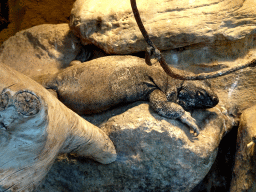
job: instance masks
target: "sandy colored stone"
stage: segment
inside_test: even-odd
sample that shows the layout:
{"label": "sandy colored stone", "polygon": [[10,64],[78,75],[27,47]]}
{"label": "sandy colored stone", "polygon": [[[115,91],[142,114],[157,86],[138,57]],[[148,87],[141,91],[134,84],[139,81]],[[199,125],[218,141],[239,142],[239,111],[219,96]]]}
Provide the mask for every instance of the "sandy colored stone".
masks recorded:
{"label": "sandy colored stone", "polygon": [[237,136],[237,127],[235,127],[228,133],[223,137],[219,145],[219,148],[217,156],[215,161],[210,170],[206,176],[191,192],[200,192],[205,191],[203,192],[217,191],[215,190],[221,191],[225,191],[225,192],[229,191],[232,177],[233,166],[235,161],[236,144]]}
{"label": "sandy colored stone", "polygon": [[48,0],[39,0],[41,1],[33,0],[8,0],[9,12],[9,17],[10,23],[7,28],[0,32],[0,44],[19,31],[30,28],[37,25],[44,24],[51,24],[68,23],[69,21],[70,11],[75,0],[54,1]]}
{"label": "sandy colored stone", "polygon": [[75,37],[69,29],[68,24],[59,24],[55,25],[47,24],[39,25],[26,30],[21,31],[3,43],[0,49],[0,61],[20,72],[30,77],[51,73],[55,73],[61,69],[67,67],[72,60],[74,60],[79,53],[81,49],[81,45],[79,39]]}
{"label": "sandy colored stone", "polygon": [[[178,48],[196,44],[208,44],[217,41],[238,40],[244,38],[248,35],[255,34],[255,13],[256,2],[252,0],[245,1],[241,0],[232,1],[226,0],[188,0],[174,1],[170,0],[166,1],[156,1],[140,0],[137,3],[144,25],[153,41],[159,49],[166,50]],[[70,25],[74,33],[81,38],[84,44],[94,44],[109,53],[114,54],[127,54],[146,50],[146,45],[141,33],[138,28],[134,18],[129,0],[122,1],[112,0],[108,1],[94,0],[82,1],[84,0],[77,0],[72,8]]]}
{"label": "sandy colored stone", "polygon": [[256,190],[255,169],[255,144],[249,147],[246,146],[252,141],[252,137],[255,136],[256,132],[256,106],[254,106],[244,111],[241,117],[241,120],[238,131],[237,146],[237,148],[234,168],[233,170],[233,174],[230,191],[233,192],[246,192],[244,191],[252,192]]}

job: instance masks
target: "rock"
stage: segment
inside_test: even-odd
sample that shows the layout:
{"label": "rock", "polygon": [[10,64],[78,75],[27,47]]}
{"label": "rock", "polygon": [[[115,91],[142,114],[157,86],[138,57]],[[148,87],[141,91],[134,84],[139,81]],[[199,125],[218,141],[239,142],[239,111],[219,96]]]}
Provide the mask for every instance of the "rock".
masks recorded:
{"label": "rock", "polygon": [[252,137],[255,136],[256,132],[256,118],[255,120],[256,112],[256,106],[254,106],[248,109],[247,109],[242,113],[241,120],[238,131],[237,149],[235,161],[235,165],[233,170],[233,174],[230,191],[233,192],[242,192],[246,191],[251,192],[255,191],[256,187],[255,172],[255,143],[251,146],[247,147],[248,144],[252,141]]}
{"label": "rock", "polygon": [[236,126],[229,132],[223,137],[219,145],[218,153],[215,161],[210,170],[206,176],[191,192],[201,192],[220,191],[224,191],[226,192],[230,190],[230,186],[235,159],[236,147],[237,133],[237,129],[238,127]]}
{"label": "rock", "polygon": [[0,157],[0,191],[33,191],[42,180],[48,172],[59,153],[67,153],[74,152],[78,155],[91,158],[101,163],[107,164],[115,161],[116,157],[115,147],[107,135],[97,127],[82,118],[62,104],[58,99],[40,85],[28,77],[1,63],[0,68],[0,92]]}
{"label": "rock", "polygon": [[[232,119],[222,114],[217,108],[205,111],[203,110],[194,110],[193,116],[201,128],[201,134],[197,137],[192,137],[187,127],[177,120],[166,119],[159,116],[150,109],[148,104],[139,102],[129,106],[111,110],[103,114],[90,116],[85,118],[93,122],[101,123],[101,129],[108,134],[116,147],[117,153],[117,161],[109,165],[101,165],[95,162],[72,156],[60,156],[53,166],[51,172],[47,177],[39,192],[54,191],[137,191],[189,191],[205,177],[213,163],[217,153],[219,142],[227,130],[231,128],[232,123]],[[58,178],[54,177],[58,173]]]}
{"label": "rock", "polygon": [[[144,25],[153,41],[160,50],[167,50],[194,45],[201,45],[214,44],[218,45],[221,41],[224,46],[227,41],[235,41],[246,37],[256,32],[255,18],[256,14],[255,10],[256,4],[255,0],[239,0],[235,1],[223,0],[210,0],[196,1],[192,0],[170,1],[154,1],[143,0],[136,2],[141,15]],[[99,47],[109,54],[128,54],[146,50],[146,44],[136,23],[131,8],[130,1],[122,1],[112,0],[103,2],[100,0],[96,1],[92,0],[85,1],[81,0],[77,0],[74,5],[71,11],[70,27],[75,34],[81,38],[83,44],[93,44]]]}
{"label": "rock", "polygon": [[16,32],[33,27],[34,26],[44,24],[53,24],[68,23],[69,21],[70,11],[75,0],[54,1],[48,0],[8,0],[9,13],[9,17],[10,23],[7,28],[0,32],[0,45],[11,36],[15,35]]}
{"label": "rock", "polygon": [[14,36],[10,38],[1,45],[0,52],[0,62],[4,63],[9,66],[22,73],[30,77],[46,74],[50,73],[51,74],[56,72],[63,68],[67,67],[72,60],[74,60],[79,53],[81,51],[82,47],[79,41],[72,33],[69,29],[68,24],[58,24],[56,25],[46,24],[33,27],[29,29],[19,32]]}

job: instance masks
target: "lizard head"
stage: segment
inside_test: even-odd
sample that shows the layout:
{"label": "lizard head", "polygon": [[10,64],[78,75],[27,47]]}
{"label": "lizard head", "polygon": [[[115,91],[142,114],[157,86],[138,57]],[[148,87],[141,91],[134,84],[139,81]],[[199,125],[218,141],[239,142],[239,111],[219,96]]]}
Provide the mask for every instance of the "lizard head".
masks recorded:
{"label": "lizard head", "polygon": [[184,82],[181,86],[180,90],[178,92],[178,104],[180,104],[185,110],[198,109],[211,108],[217,105],[219,101],[218,97],[211,88],[210,82],[206,81],[195,80],[193,81],[184,81]]}

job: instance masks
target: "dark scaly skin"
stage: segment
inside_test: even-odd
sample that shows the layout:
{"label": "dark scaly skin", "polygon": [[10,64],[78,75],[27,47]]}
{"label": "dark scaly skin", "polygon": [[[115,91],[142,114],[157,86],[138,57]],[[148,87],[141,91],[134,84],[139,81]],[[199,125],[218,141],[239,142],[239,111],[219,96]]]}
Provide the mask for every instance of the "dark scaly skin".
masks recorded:
{"label": "dark scaly skin", "polygon": [[210,108],[215,106],[218,102],[217,96],[211,89],[208,83],[204,81],[185,81],[172,78],[165,73],[161,67],[157,66],[149,66],[144,64],[144,60],[140,58],[132,56],[109,56],[100,58],[83,63],[74,65],[65,69],[54,75],[50,76],[42,76],[36,80],[48,89],[54,89],[57,93],[59,99],[67,106],[79,114],[89,114],[102,112],[114,106],[125,103],[129,103],[137,101],[149,101],[151,106],[159,115],[173,119],[179,119],[190,127],[197,134],[199,134],[199,129],[188,111],[184,111],[199,108]]}
{"label": "dark scaly skin", "polygon": [[217,77],[226,75],[239,70],[242,69],[249,67],[255,67],[256,65],[256,59],[253,59],[252,61],[229,68],[217,71],[216,72],[206,73],[195,74],[190,72],[185,72],[181,70],[168,66],[168,65],[161,53],[150,39],[148,34],[142,22],[138,9],[137,10],[136,0],[130,0],[133,13],[138,26],[143,36],[149,47],[147,49],[146,54],[145,61],[148,65],[152,65],[150,59],[150,55],[154,55],[166,73],[170,76],[176,79],[187,80],[203,80]]}

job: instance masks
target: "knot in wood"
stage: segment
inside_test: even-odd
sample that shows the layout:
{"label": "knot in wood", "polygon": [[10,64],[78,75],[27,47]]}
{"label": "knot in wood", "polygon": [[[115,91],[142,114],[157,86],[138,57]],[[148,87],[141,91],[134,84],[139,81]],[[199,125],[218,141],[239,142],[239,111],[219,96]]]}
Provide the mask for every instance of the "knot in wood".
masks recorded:
{"label": "knot in wood", "polygon": [[16,95],[15,101],[14,102],[17,112],[25,116],[29,116],[34,115],[38,113],[41,107],[40,99],[33,93],[26,90],[25,91],[23,90],[24,91],[19,91]]}

